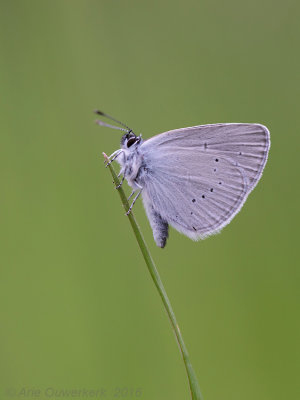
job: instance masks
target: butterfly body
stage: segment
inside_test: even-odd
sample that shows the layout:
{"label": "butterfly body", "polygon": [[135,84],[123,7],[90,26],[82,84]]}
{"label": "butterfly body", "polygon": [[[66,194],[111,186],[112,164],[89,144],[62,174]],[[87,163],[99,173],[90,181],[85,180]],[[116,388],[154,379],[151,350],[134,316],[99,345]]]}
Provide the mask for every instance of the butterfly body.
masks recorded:
{"label": "butterfly body", "polygon": [[132,187],[135,191],[141,187],[141,177],[143,158],[138,147],[140,146],[139,144],[133,147],[135,148],[127,149],[123,149],[123,151],[117,159],[117,160],[121,166],[121,170],[120,173],[124,175],[130,187]]}

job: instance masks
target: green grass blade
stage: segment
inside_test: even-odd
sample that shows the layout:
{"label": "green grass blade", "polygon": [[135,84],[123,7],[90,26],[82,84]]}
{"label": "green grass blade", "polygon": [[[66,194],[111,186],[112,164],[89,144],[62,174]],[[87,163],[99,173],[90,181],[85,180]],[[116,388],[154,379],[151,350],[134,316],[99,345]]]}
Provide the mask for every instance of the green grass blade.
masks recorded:
{"label": "green grass blade", "polygon": [[[147,247],[142,234],[132,212],[129,212],[128,218],[133,230],[148,269],[155,285],[161,298],[170,320],[183,358],[188,377],[192,400],[202,400],[200,389],[194,370],[190,361],[188,353],[173,310],[157,269],[151,255]],[[125,194],[121,186],[118,190],[125,211],[127,212],[130,207]],[[111,164],[108,165],[116,187],[120,182]],[[103,153],[104,157],[107,162],[109,161],[105,153]]]}

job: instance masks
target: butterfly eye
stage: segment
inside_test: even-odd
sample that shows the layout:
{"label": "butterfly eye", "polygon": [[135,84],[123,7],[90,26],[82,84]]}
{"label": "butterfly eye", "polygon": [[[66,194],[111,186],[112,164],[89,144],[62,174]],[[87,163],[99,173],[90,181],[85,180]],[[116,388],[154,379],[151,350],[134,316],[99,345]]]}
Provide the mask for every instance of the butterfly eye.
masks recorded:
{"label": "butterfly eye", "polygon": [[130,138],[127,142],[127,146],[128,148],[132,146],[136,141],[136,137],[132,138]]}

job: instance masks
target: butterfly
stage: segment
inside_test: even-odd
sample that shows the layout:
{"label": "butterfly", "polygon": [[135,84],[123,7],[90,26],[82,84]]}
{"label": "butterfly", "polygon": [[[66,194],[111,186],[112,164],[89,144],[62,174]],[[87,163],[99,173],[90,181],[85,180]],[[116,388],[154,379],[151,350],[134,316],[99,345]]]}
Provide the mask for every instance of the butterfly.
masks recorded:
{"label": "butterfly", "polygon": [[247,198],[260,179],[267,160],[270,146],[270,133],[264,125],[252,123],[223,123],[195,126],[164,132],[144,141],[141,135],[136,135],[128,126],[100,111],[96,111],[97,114],[108,118],[122,126],[114,126],[99,120],[95,121],[100,125],[125,131],[121,140],[121,147],[109,156],[109,162],[116,160],[121,166],[119,176],[123,175],[120,186],[125,178],[133,190],[129,198],[135,195],[128,212],[129,213],[138,197],[142,195],[144,207],[152,229],[155,242],[161,248],[165,247],[168,236],[169,225],[194,240],[204,239],[221,231],[241,209]]}

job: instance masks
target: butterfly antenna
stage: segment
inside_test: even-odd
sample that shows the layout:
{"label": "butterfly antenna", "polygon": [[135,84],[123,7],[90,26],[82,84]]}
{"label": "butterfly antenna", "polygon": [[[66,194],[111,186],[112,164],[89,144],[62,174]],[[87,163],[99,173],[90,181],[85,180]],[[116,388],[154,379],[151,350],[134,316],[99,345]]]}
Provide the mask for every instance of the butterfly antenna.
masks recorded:
{"label": "butterfly antenna", "polygon": [[121,130],[129,133],[132,132],[134,133],[128,126],[114,118],[103,112],[99,110],[95,110],[94,112],[98,115],[104,116],[105,117],[119,124],[125,128],[127,128],[126,129],[105,123],[105,122],[99,120],[95,120],[98,125],[109,127],[115,129]]}
{"label": "butterfly antenna", "polygon": [[129,132],[128,130],[120,127],[109,124],[104,122],[100,120],[96,120],[96,122],[95,120],[96,124],[114,129],[120,130],[125,132]]}

